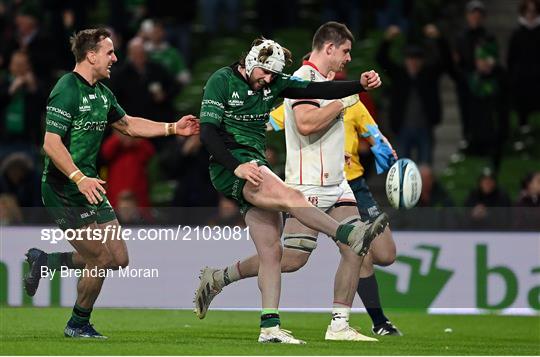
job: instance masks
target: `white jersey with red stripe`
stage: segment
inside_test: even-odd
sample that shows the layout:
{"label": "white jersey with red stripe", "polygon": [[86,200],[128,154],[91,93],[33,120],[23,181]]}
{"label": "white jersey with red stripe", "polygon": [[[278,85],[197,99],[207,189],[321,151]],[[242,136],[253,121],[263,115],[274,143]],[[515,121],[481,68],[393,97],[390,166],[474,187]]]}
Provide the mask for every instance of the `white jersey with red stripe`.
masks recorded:
{"label": "white jersey with red stripe", "polygon": [[[320,107],[327,105],[334,100],[310,99],[286,99],[284,103],[285,111],[285,129],[287,156],[286,163],[285,182],[292,185],[311,185],[326,186],[339,185],[345,180],[344,169],[344,134],[343,113],[339,114],[326,128],[318,132],[305,136],[300,134],[296,124],[295,115],[293,109],[295,105],[304,104],[310,104]],[[303,66],[298,69],[293,75],[300,78],[313,81],[327,81],[326,77],[319,72],[315,65],[305,61]]]}

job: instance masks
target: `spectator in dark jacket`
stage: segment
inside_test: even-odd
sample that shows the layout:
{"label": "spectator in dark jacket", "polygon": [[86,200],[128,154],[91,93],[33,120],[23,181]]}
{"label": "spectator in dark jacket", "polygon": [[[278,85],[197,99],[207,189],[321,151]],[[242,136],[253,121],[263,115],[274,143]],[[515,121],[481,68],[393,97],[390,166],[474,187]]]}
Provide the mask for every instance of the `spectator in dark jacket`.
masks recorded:
{"label": "spectator in dark jacket", "polygon": [[41,200],[40,183],[39,177],[35,169],[34,163],[30,157],[23,153],[13,153],[6,157],[0,167],[0,193],[13,194],[16,198],[18,205],[22,207],[38,207],[42,206]]}
{"label": "spectator in dark jacket", "polygon": [[415,46],[407,47],[403,64],[399,64],[392,60],[389,53],[392,40],[400,33],[399,27],[393,26],[389,27],[386,33],[385,38],[378,51],[376,59],[384,71],[391,79],[390,108],[390,120],[392,129],[397,135],[399,156],[412,157],[412,150],[418,150],[417,162],[431,164],[433,147],[433,129],[441,121],[441,105],[439,85],[439,80],[450,60],[449,50],[446,43],[435,26],[431,25],[425,27],[425,35],[436,41],[440,52],[439,61],[427,62],[422,48]]}
{"label": "spectator in dark jacket", "polygon": [[514,219],[515,227],[519,229],[533,229],[540,230],[540,171],[532,172],[526,175],[522,182],[522,189],[519,197],[515,205],[516,207],[514,211]]}
{"label": "spectator in dark jacket", "polygon": [[520,14],[518,19],[519,25],[512,34],[509,45],[507,64],[509,72],[511,91],[514,107],[517,111],[522,132],[526,133],[529,131],[528,122],[528,118],[531,112],[540,110],[540,102],[539,98],[540,94],[540,0],[522,0],[519,10]]}
{"label": "spectator in dark jacket", "polygon": [[468,137],[470,141],[468,149],[469,154],[491,157],[493,170],[498,173],[502,157],[504,144],[508,136],[509,118],[509,106],[507,82],[507,77],[505,71],[497,62],[497,50],[493,43],[488,42],[476,48],[476,70],[461,79],[468,90],[467,101],[468,115],[472,120],[469,126]]}
{"label": "spectator in dark jacket", "polygon": [[28,56],[25,51],[15,51],[10,59],[9,74],[0,80],[0,162],[4,156],[16,151],[23,151],[33,156],[37,153],[37,147],[41,141],[41,117],[45,104],[44,92],[41,83],[32,70]]}
{"label": "spectator in dark jacket", "polygon": [[9,42],[6,46],[6,58],[11,57],[12,53],[19,50],[23,50],[28,54],[32,68],[36,75],[45,83],[49,82],[52,71],[55,67],[56,61],[56,52],[51,49],[51,39],[40,25],[40,9],[29,2],[20,6],[16,12],[14,20],[16,31],[15,36],[11,38]]}
{"label": "spectator in dark jacket", "polygon": [[[466,26],[464,30],[459,34],[456,40],[456,49],[455,54],[458,70],[465,75],[475,70],[475,51],[479,44],[488,42],[493,43],[496,47],[496,39],[484,26],[486,15],[486,9],[484,3],[478,0],[472,0],[467,3],[465,12]],[[468,117],[470,111],[466,108],[468,103],[467,96],[468,92],[464,82],[458,81],[456,86],[462,125],[462,135],[464,140],[468,143],[468,139],[469,125],[476,119]]]}
{"label": "spectator in dark jacket", "polygon": [[[169,118],[174,118],[177,114],[175,109],[173,100],[178,93],[180,88],[172,76],[161,65],[149,61],[144,48],[143,40],[139,37],[136,37],[128,43],[128,57],[126,63],[112,76],[111,87],[119,102],[124,103],[123,106],[126,111],[142,117]],[[171,138],[159,138],[151,141],[159,148]]]}
{"label": "spectator in dark jacket", "polygon": [[510,209],[511,203],[508,194],[502,189],[498,187],[495,177],[491,170],[485,170],[478,180],[478,186],[470,192],[465,201],[464,205],[471,208],[468,214],[468,222],[471,227],[485,229],[508,228],[510,221]]}

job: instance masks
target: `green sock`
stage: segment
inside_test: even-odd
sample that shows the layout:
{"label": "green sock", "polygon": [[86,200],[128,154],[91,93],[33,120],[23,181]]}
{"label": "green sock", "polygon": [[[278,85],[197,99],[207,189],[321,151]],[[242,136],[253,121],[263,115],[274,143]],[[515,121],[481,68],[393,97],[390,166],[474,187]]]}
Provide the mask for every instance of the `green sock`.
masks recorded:
{"label": "green sock", "polygon": [[277,309],[262,309],[261,314],[261,320],[260,327],[263,328],[267,328],[277,326],[281,325],[280,324],[280,320],[279,313]]}
{"label": "green sock", "polygon": [[76,268],[73,262],[73,252],[56,252],[48,254],[47,259],[47,265],[49,269],[54,270],[60,269],[63,265],[70,269],[74,269]]}
{"label": "green sock", "polygon": [[349,224],[340,224],[337,230],[335,239],[340,242],[344,244],[348,244],[348,237],[350,233],[354,228],[356,226]]}
{"label": "green sock", "polygon": [[50,270],[56,270],[61,268],[61,254],[63,253],[57,252],[53,253],[49,253],[47,256],[47,265]]}
{"label": "green sock", "polygon": [[78,327],[85,325],[89,322],[92,310],[92,308],[86,308],[82,307],[77,304],[75,304],[73,309],[71,318],[69,324],[73,326]]}

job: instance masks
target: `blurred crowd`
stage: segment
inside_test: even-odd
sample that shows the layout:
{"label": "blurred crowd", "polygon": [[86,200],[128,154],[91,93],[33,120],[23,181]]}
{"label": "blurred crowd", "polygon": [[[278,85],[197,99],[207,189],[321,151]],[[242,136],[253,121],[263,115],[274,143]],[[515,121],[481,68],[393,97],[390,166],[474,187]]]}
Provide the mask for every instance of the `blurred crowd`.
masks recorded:
{"label": "blurred crowd", "polygon": [[[532,172],[524,178],[519,197],[509,197],[497,182],[512,111],[517,114],[520,132],[526,134],[531,131],[530,116],[540,109],[540,0],[521,0],[518,15],[509,43],[506,58],[502,58],[499,43],[486,25],[489,8],[480,0],[458,1],[463,8],[464,26],[444,34],[436,24],[439,14],[418,12],[419,1],[407,0],[366,1],[344,0],[313,0],[321,9],[318,23],[335,20],[346,23],[358,39],[376,29],[383,33],[374,58],[387,79],[385,94],[390,105],[386,114],[398,154],[403,157],[411,157],[420,165],[424,184],[419,207],[470,207],[467,217],[474,224],[490,218],[489,207],[540,207],[540,172]],[[161,121],[173,121],[181,114],[176,108],[176,98],[190,83],[192,66],[204,57],[204,43],[208,39],[244,31],[244,20],[249,17],[252,33],[270,36],[277,30],[297,26],[303,2],[295,0],[265,2],[257,0],[252,4],[254,13],[244,11],[244,0],[166,0],[66,1],[0,0],[0,224],[14,224],[28,221],[20,207],[39,207],[44,111],[48,94],[58,77],[73,68],[74,62],[69,46],[69,37],[74,31],[94,26],[96,17],[111,30],[119,60],[108,83],[122,106],[130,114]],[[108,196],[123,223],[155,222],[157,214],[150,208],[157,205],[177,207],[214,207],[203,215],[186,208],[177,213],[191,222],[223,224],[241,221],[233,204],[217,194],[211,186],[207,171],[208,156],[197,137],[185,138],[133,139],[110,131],[104,140],[99,161],[100,173],[107,182]],[[490,160],[490,169],[484,172],[464,202],[454,202],[432,173],[435,129],[442,119],[440,79],[446,74],[455,82],[463,140],[460,146],[466,154],[484,156]],[[157,203],[151,199],[150,189],[159,191],[160,187],[173,193]],[[497,222],[524,224],[540,218],[520,214],[517,220]],[[269,148],[269,159],[279,166],[274,148]],[[399,56],[395,56],[397,46],[404,46]]]}

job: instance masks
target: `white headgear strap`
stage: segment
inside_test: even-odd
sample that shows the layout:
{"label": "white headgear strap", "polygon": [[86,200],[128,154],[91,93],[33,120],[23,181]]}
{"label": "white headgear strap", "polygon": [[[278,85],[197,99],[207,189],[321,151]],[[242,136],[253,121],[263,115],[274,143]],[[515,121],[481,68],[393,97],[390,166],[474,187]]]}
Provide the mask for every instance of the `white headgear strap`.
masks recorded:
{"label": "white headgear strap", "polygon": [[[255,67],[259,67],[272,72],[277,73],[281,73],[285,65],[285,54],[283,49],[277,42],[270,40],[265,40],[260,44],[252,47],[249,52],[245,60],[246,72],[249,77]],[[263,63],[259,58],[260,50],[270,47],[272,48],[272,54],[266,58]]]}

